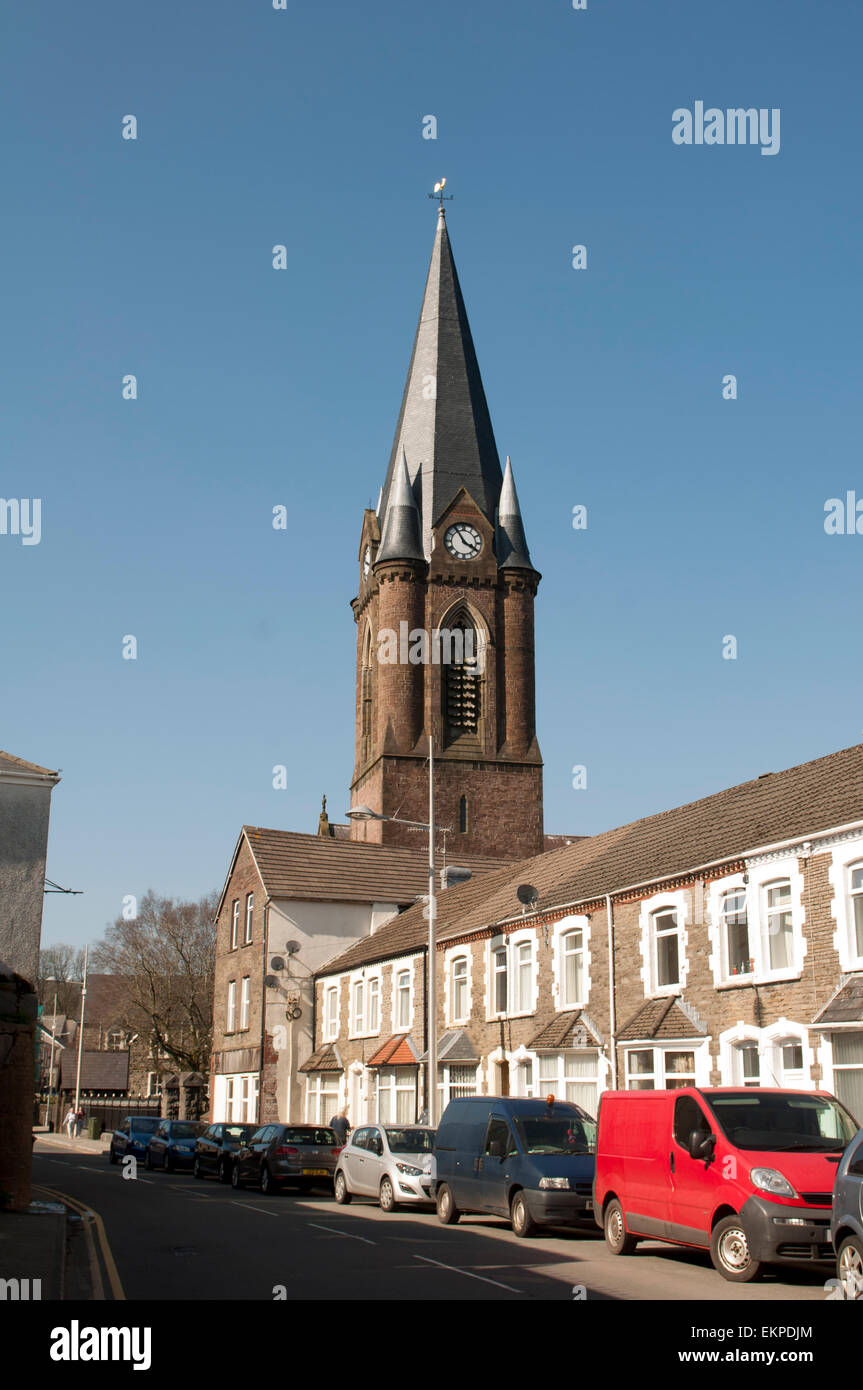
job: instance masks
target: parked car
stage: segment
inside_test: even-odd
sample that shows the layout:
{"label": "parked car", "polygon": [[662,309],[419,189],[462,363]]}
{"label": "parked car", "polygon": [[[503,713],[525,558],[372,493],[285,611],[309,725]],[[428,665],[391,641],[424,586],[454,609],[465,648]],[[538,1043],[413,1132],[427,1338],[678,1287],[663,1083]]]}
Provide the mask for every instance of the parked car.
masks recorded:
{"label": "parked car", "polygon": [[338,1158],[334,1182],[335,1201],[344,1204],[349,1203],[354,1195],[368,1196],[378,1199],[382,1211],[391,1212],[402,1204],[432,1204],[431,1171],[435,1130],[409,1124],[402,1126],[382,1124],[359,1127],[354,1130]]}
{"label": "parked car", "polygon": [[110,1163],[115,1164],[125,1155],[130,1154],[142,1161],[146,1156],[149,1139],[161,1122],[159,1116],[127,1116],[122,1121],[119,1127],[113,1132],[108,1153]]}
{"label": "parked car", "polygon": [[279,1124],[260,1126],[238,1150],[232,1166],[231,1185],[239,1189],[247,1184],[258,1185],[266,1195],[280,1190],[287,1184],[305,1192],[315,1185],[323,1185],[331,1190],[337,1161],[341,1148],[334,1131],[330,1127],[301,1124]]}
{"label": "parked car", "polygon": [[596,1125],[588,1113],[576,1104],[564,1101],[501,1097],[465,1097],[451,1101],[443,1114],[433,1147],[437,1174],[434,1189],[439,1221],[450,1225],[467,1212],[489,1213],[509,1217],[514,1233],[521,1238],[535,1235],[540,1227],[592,1225],[592,1195]]}
{"label": "parked car", "polygon": [[196,1139],[207,1126],[202,1122],[169,1119],[161,1121],[149,1140],[147,1150],[146,1165],[147,1169],[160,1168],[170,1172],[179,1169],[189,1169],[193,1167]]}
{"label": "parked car", "polygon": [[833,1243],[837,1256],[836,1276],[842,1283],[847,1297],[858,1299],[863,1298],[863,1129],[861,1129],[846,1149],[839,1165],[833,1194],[831,1232]]}
{"label": "parked car", "polygon": [[216,1176],[222,1183],[230,1183],[233,1161],[241,1145],[249,1139],[256,1129],[255,1124],[226,1122],[219,1122],[208,1126],[196,1139],[193,1164],[193,1176],[201,1180],[207,1176]]}
{"label": "parked car", "polygon": [[684,1087],[677,1090],[606,1092],[600,1098],[594,1206],[596,1222],[604,1229],[607,1246],[617,1256],[631,1253],[641,1238],[657,1239],[708,1250],[716,1270],[731,1283],[755,1279],[766,1264],[798,1265],[831,1262],[830,1209],[838,1163],[857,1126],[840,1102],[827,1093],[794,1090]]}

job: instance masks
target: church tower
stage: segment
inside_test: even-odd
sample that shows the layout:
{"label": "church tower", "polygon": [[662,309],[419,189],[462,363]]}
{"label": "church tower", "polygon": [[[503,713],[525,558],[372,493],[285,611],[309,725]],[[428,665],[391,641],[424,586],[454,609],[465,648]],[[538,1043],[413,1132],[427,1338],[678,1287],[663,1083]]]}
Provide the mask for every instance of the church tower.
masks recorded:
{"label": "church tower", "polygon": [[[387,474],[378,507],[364,513],[359,554],[359,595],[351,602],[357,627],[356,702],[356,754],[350,801],[384,815],[425,822],[428,818],[428,736],[434,737],[436,821],[454,831],[447,839],[447,857],[454,862],[462,855],[514,857],[535,855],[543,850],[542,762],[535,731],[533,604],[540,577],[531,562],[509,458],[502,471],[441,203],[430,267]],[[417,834],[396,822],[351,820],[351,838],[417,847]]]}

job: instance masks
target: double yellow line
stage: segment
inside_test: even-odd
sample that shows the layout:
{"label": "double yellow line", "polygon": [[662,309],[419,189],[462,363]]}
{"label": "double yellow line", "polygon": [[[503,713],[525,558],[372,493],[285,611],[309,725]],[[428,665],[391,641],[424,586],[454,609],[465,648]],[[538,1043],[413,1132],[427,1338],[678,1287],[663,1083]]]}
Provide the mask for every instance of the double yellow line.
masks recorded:
{"label": "double yellow line", "polygon": [[95,1230],[111,1292],[111,1298],[115,1301],[125,1301],[125,1294],[106,1234],[101,1216],[95,1210],[69,1195],[43,1185],[34,1184],[34,1188],[65,1204],[79,1214],[83,1220],[87,1246],[94,1300],[101,1301],[106,1299],[104,1284],[93,1234]]}

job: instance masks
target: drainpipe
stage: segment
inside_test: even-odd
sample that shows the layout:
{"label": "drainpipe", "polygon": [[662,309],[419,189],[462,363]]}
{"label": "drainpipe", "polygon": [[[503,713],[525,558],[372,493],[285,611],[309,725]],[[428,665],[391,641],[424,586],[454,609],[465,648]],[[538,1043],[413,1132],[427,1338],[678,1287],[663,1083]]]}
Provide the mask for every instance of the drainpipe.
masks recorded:
{"label": "drainpipe", "polygon": [[267,895],[264,906],[263,935],[261,966],[262,970],[261,979],[261,1026],[259,1080],[256,1122],[259,1126],[262,1122],[266,1027],[266,987],[265,982],[267,971],[267,955],[269,947],[269,916],[271,896]]}
{"label": "drainpipe", "polygon": [[606,896],[607,929],[609,970],[609,1016],[612,1089],[617,1089],[616,1027],[615,1002],[615,978],[614,959],[613,914],[611,896],[607,892]]}

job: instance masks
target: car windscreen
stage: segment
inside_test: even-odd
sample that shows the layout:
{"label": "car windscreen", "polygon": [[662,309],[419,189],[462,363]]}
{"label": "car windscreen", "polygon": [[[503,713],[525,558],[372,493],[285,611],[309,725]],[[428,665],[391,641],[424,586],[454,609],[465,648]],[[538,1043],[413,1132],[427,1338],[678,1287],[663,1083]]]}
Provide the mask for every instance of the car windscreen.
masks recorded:
{"label": "car windscreen", "polygon": [[743,1092],[704,1096],[728,1140],[737,1148],[752,1150],[838,1152],[844,1149],[856,1132],[856,1123],[838,1101],[815,1095],[760,1093],[755,1088]]}
{"label": "car windscreen", "polygon": [[596,1123],[586,1118],[582,1119],[571,1115],[533,1117],[525,1116],[515,1116],[514,1124],[523,1148],[529,1154],[593,1154],[596,1149]]}
{"label": "car windscreen", "polygon": [[200,1124],[179,1122],[173,1125],[170,1131],[170,1137],[174,1139],[185,1139],[197,1137],[202,1131],[202,1127]]}
{"label": "car windscreen", "polygon": [[300,1145],[328,1147],[338,1147],[338,1141],[334,1132],[328,1128],[317,1128],[309,1127],[303,1128],[286,1129],[280,1141],[281,1143]]}
{"label": "car windscreen", "polygon": [[161,1122],[159,1117],[133,1117],[130,1121],[130,1128],[134,1130],[152,1133],[158,1127]]}
{"label": "car windscreen", "polygon": [[435,1131],[430,1129],[403,1129],[386,1127],[387,1140],[391,1151],[401,1153],[431,1153],[434,1145]]}

